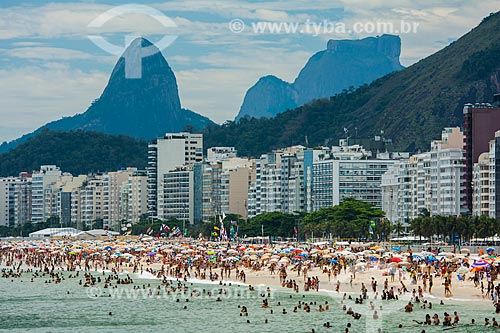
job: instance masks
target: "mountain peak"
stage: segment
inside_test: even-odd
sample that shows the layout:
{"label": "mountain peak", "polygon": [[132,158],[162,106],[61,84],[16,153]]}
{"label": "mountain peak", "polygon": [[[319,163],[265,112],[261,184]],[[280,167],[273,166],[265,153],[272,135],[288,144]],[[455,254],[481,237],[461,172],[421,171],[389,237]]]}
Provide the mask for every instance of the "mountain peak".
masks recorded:
{"label": "mountain peak", "polygon": [[158,59],[160,63],[165,63],[168,68],[169,66],[165,59],[162,55],[160,50],[152,43],[144,37],[138,37],[131,41],[129,45],[121,56],[120,60],[115,68],[122,69],[124,66],[122,74],[128,79],[141,79],[143,74],[143,63],[146,58],[154,56]]}
{"label": "mountain peak", "polygon": [[385,35],[355,40],[329,40],[327,44],[327,50],[337,52],[351,52],[356,49],[357,50],[364,49],[364,50],[382,54],[392,58],[399,58],[401,47],[401,40],[399,36],[394,35],[384,34]]}
{"label": "mountain peak", "polygon": [[146,38],[142,37],[138,37],[132,40],[127,48],[127,49],[134,48],[142,48],[150,46],[154,46],[155,45]]}
{"label": "mountain peak", "polygon": [[184,130],[188,126],[198,130],[213,122],[207,118],[188,110],[182,109],[175,75],[164,56],[156,46],[144,37],[138,37],[131,42],[117,62],[102,95],[90,105],[86,112],[52,122],[45,125],[34,132],[3,146],[4,151],[12,149],[18,144],[25,141],[45,128],[64,131],[73,130],[82,130],[102,132],[108,134],[121,134],[144,139],[152,139],[168,132],[176,132]]}
{"label": "mountain peak", "polygon": [[390,35],[375,36],[357,40],[330,40],[327,44],[327,48],[313,55],[300,72],[294,83],[289,83],[271,75],[260,78],[257,83],[248,90],[236,119],[238,120],[244,117],[269,118],[294,107],[302,105],[315,99],[329,97],[341,92],[342,90],[368,83],[389,73],[403,68],[399,62],[399,58],[401,46],[401,41],[398,36]]}
{"label": "mountain peak", "polygon": [[[439,51],[419,61],[407,68],[381,78],[368,85],[351,92],[338,95],[328,99],[318,100],[308,105],[284,112],[280,116],[265,120],[252,119],[244,123],[222,127],[218,130],[211,131],[204,139],[207,146],[233,146],[243,155],[257,156],[278,147],[305,144],[305,137],[310,146],[335,144],[338,139],[345,137],[344,129],[355,130],[354,141],[374,150],[382,150],[387,148],[383,142],[374,142],[373,137],[384,131],[384,137],[392,140],[390,149],[410,152],[427,149],[430,141],[440,134],[443,128],[463,125],[463,108],[465,103],[479,103],[493,101],[494,95],[500,92],[500,11],[484,19],[480,25]],[[332,56],[339,52],[320,52],[310,60],[319,63],[327,53]],[[384,51],[386,47],[385,41],[378,46]],[[350,68],[338,66],[349,74]],[[311,81],[304,80],[304,85],[308,83],[312,87]]]}

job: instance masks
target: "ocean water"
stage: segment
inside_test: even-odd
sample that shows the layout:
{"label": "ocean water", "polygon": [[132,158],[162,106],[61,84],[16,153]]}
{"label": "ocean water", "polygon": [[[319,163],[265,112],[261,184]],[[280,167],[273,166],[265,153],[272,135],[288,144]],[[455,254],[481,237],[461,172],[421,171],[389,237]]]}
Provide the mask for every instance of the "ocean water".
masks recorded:
{"label": "ocean water", "polygon": [[[312,332],[344,332],[347,324],[351,323],[350,332],[398,332],[442,332],[442,326],[421,327],[412,320],[423,320],[426,313],[437,313],[442,321],[443,312],[458,311],[462,323],[452,332],[489,332],[497,329],[483,327],[484,317],[495,318],[494,309],[487,301],[445,301],[445,305],[439,305],[439,300],[433,300],[433,310],[424,310],[416,307],[413,313],[404,313],[405,300],[393,301],[371,300],[362,305],[355,305],[354,301],[346,300],[345,305],[362,314],[361,320],[355,320],[342,311],[341,296],[335,293],[313,292],[297,294],[287,290],[272,290],[269,299],[265,288],[257,286],[255,291],[249,291],[247,286],[240,285],[222,286],[215,284],[186,283],[187,292],[180,291],[167,295],[163,288],[159,296],[155,294],[160,280],[135,277],[133,285],[121,285],[116,289],[102,289],[102,283],[97,287],[85,288],[77,284],[79,279],[65,279],[59,284],[46,284],[47,277],[37,278],[30,282],[31,274],[25,273],[21,279],[0,278],[0,332],[215,332],[219,333],[240,332]],[[296,314],[292,311],[299,301],[311,303],[311,312],[307,313],[301,308]],[[380,319],[374,320],[368,304],[373,301]],[[318,311],[319,304],[329,303],[330,310],[322,312]],[[269,308],[262,308],[263,293],[269,300]],[[240,306],[247,306],[248,316],[240,315]],[[138,291],[132,289],[134,285],[147,287]],[[199,291],[199,296],[190,296],[193,290]],[[478,325],[468,325],[474,317]],[[326,328],[322,325],[328,321],[332,328]],[[226,290],[226,294],[219,294],[222,288]],[[154,295],[149,294],[150,287]],[[400,323],[404,328],[397,328]],[[63,273],[67,278],[69,273]],[[283,308],[288,312],[283,314]]]}

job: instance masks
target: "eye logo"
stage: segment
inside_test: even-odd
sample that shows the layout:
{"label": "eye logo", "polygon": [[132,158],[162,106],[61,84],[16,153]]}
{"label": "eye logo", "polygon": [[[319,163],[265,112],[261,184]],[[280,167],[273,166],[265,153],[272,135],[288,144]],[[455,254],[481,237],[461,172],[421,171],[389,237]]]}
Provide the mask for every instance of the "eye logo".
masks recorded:
{"label": "eye logo", "polygon": [[[124,46],[115,45],[105,40],[102,36],[94,35],[86,36],[97,46],[106,52],[113,55],[119,55],[124,54],[125,60],[125,77],[129,79],[140,79],[142,76],[142,59],[155,54],[166,48],[174,42],[177,36],[173,35],[164,35],[155,45],[143,46],[140,47],[140,52],[132,52],[128,54],[124,52],[127,47],[138,36],[130,35],[125,36]],[[159,22],[163,27],[168,28],[178,27],[174,21],[155,8],[138,4],[128,4],[112,8],[98,16],[88,24],[87,28],[101,28],[109,21],[117,17],[129,14],[140,14],[148,16]]]}

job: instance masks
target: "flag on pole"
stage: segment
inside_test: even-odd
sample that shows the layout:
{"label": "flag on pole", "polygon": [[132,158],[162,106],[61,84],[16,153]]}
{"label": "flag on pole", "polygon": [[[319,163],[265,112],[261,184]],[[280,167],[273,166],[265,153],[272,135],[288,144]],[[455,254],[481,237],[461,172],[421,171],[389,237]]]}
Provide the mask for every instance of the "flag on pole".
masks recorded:
{"label": "flag on pole", "polygon": [[370,223],[369,228],[369,232],[370,238],[373,238],[374,234],[374,230],[376,225],[374,220],[371,220]]}
{"label": "flag on pole", "polygon": [[212,237],[218,237],[219,235],[219,230],[221,229],[214,224],[213,230],[211,234]]}
{"label": "flag on pole", "polygon": [[223,224],[221,225],[220,234],[220,240],[223,241],[227,241],[227,235],[226,230]]}

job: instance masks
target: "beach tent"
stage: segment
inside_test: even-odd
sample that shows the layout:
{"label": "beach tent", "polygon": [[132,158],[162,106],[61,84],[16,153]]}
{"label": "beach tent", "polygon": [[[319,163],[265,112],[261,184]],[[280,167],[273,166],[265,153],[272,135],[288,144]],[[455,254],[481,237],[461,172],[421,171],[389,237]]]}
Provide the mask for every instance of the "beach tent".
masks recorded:
{"label": "beach tent", "polygon": [[81,232],[80,230],[73,228],[47,228],[29,234],[29,238],[38,239],[43,239],[55,237],[62,237],[73,236]]}

